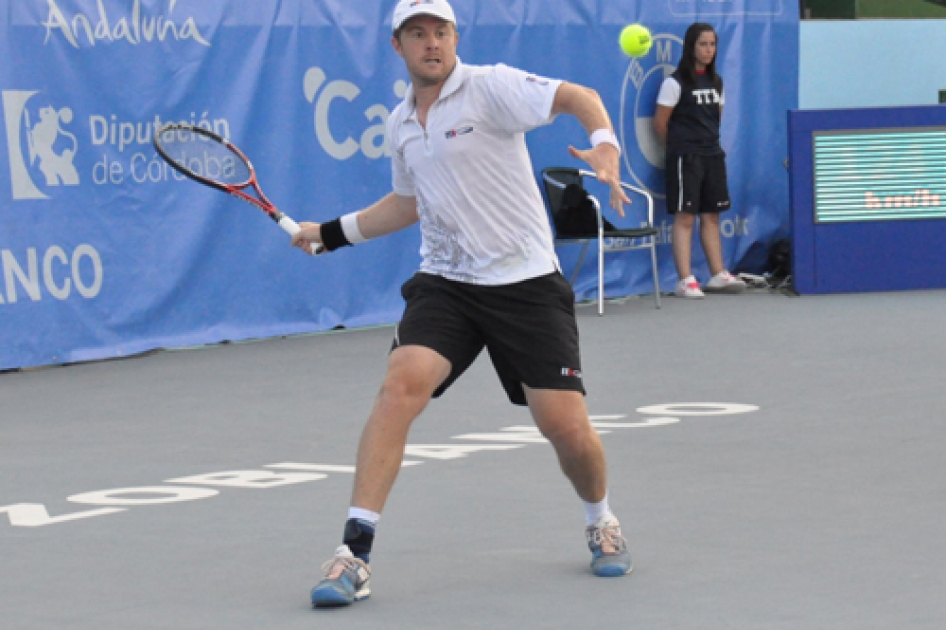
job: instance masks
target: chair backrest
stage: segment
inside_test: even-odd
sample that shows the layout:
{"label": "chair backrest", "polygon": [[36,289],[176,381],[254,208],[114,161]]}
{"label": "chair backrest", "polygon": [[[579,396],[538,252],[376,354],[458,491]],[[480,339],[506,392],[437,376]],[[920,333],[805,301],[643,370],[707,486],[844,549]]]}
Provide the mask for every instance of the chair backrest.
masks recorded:
{"label": "chair backrest", "polygon": [[582,177],[577,168],[559,167],[549,167],[542,170],[543,183],[548,203],[548,209],[554,230],[554,221],[555,215],[562,209],[565,187],[570,184],[576,184],[580,186],[582,182]]}
{"label": "chair backrest", "polygon": [[542,170],[542,179],[548,203],[547,208],[554,237],[559,238],[586,238],[594,236],[597,231],[597,222],[595,210],[583,187],[583,177],[579,169],[566,167],[550,167]]}
{"label": "chair backrest", "polygon": [[[626,218],[625,223],[634,223],[633,227],[615,227],[600,210],[601,206],[591,188],[585,189],[583,182],[587,181],[594,186],[598,184],[593,172],[570,167],[549,167],[542,170],[542,180],[554,236],[562,239],[584,238],[596,231],[591,219],[599,221],[605,232],[645,229],[652,230],[654,206],[653,196],[648,190],[622,182],[621,185],[628,194],[640,196],[644,200],[644,204],[635,203],[625,207]],[[593,207],[588,206],[579,200],[578,194],[591,200]],[[569,210],[577,210],[578,218],[573,211],[562,212],[569,203],[573,207]],[[616,236],[626,237],[631,235],[621,234]],[[608,195],[605,190],[598,193]],[[650,236],[647,234],[640,234],[636,236]]]}

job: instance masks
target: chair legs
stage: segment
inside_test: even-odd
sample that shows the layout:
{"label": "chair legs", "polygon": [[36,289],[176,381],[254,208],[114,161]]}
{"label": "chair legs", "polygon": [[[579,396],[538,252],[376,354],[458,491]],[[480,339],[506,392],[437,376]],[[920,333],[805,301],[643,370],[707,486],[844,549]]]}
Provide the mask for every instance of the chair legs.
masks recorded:
{"label": "chair legs", "polygon": [[[604,307],[605,254],[604,237],[600,236],[598,243],[598,258],[597,305],[598,315],[603,317]],[[654,290],[655,307],[661,309],[660,295],[659,272],[656,251],[656,243],[652,241],[648,248],[650,252]],[[590,241],[585,241],[569,280],[570,284],[574,286],[590,245]]]}
{"label": "chair legs", "polygon": [[[603,239],[599,241],[598,256],[598,315],[603,317],[604,299],[604,277],[605,273],[604,256],[604,246]],[[655,308],[661,309],[660,296],[659,273],[657,262],[656,249],[656,243],[652,242],[649,247],[652,266],[652,271],[654,287]]]}
{"label": "chair legs", "polygon": [[652,238],[650,249],[652,264],[652,268],[654,287],[654,295],[657,310],[661,308],[660,299],[659,271],[657,262],[655,237],[650,237]]}
{"label": "chair legs", "polygon": [[591,243],[587,241],[583,244],[581,252],[576,263],[570,279],[568,280],[573,287],[580,271],[582,264],[586,256],[590,244]]}
{"label": "chair legs", "polygon": [[604,297],[604,244],[603,237],[599,234],[598,249],[598,315],[603,317]]}

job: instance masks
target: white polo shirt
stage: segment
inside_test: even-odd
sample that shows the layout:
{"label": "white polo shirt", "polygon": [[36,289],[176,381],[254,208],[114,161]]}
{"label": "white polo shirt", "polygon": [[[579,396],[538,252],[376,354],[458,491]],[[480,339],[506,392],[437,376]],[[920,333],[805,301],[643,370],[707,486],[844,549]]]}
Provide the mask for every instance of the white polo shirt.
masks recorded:
{"label": "white polo shirt", "polygon": [[428,114],[426,130],[418,123],[412,86],[387,121],[387,132],[392,151],[393,191],[400,196],[416,196],[422,236],[420,271],[463,282],[487,285],[508,284],[551,273],[559,268],[547,217],[526,146],[524,133],[552,121],[553,100],[561,81],[538,77],[501,64],[494,66],[468,66],[458,62]]}

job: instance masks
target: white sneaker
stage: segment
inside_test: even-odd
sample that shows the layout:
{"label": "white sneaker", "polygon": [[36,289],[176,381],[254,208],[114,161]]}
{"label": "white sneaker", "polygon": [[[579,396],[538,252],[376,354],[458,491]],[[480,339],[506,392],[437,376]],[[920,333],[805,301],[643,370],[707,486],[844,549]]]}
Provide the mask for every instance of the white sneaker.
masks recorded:
{"label": "white sneaker", "polygon": [[705,286],[706,292],[725,293],[742,293],[746,288],[746,283],[742,280],[734,276],[729,272],[724,270],[712,278]]}
{"label": "white sneaker", "polygon": [[704,297],[704,294],[700,288],[700,286],[694,276],[691,275],[686,278],[680,280],[677,284],[674,292],[676,296],[680,297],[700,299]]}

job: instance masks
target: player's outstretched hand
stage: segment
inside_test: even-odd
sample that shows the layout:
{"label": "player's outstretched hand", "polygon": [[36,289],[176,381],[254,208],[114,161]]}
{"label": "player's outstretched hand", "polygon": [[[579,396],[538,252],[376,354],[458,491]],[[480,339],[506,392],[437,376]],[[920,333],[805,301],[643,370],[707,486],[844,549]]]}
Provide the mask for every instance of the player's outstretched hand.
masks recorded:
{"label": "player's outstretched hand", "polygon": [[572,156],[582,160],[589,164],[596,174],[598,180],[610,187],[610,205],[620,216],[624,217],[623,204],[630,204],[631,201],[620,184],[620,168],[619,153],[615,147],[606,143],[601,143],[596,147],[589,149],[581,150],[569,145],[569,151]]}

